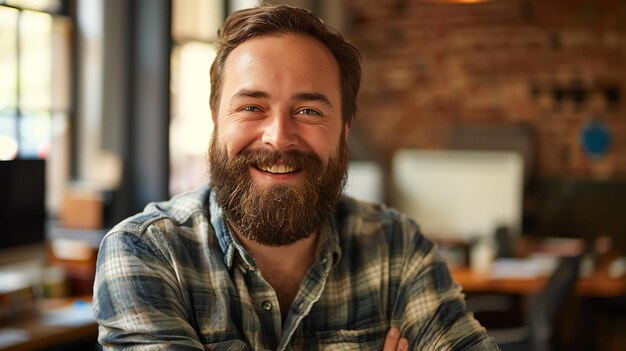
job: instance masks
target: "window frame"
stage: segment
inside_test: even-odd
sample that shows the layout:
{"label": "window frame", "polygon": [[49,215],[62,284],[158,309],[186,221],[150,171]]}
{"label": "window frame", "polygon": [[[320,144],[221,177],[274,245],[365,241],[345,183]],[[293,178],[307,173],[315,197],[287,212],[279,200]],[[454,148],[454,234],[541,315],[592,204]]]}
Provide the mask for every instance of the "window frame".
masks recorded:
{"label": "window frame", "polygon": [[[20,18],[24,11],[43,13],[50,15],[53,22],[61,18],[70,22],[69,27],[70,35],[67,56],[69,60],[68,97],[67,107],[64,109],[57,109],[52,102],[47,107],[40,109],[51,124],[50,128],[52,128],[52,122],[55,114],[60,113],[65,115],[70,126],[76,124],[76,90],[75,88],[77,79],[76,60],[77,55],[76,52],[76,0],[57,0],[58,7],[51,9],[42,9],[8,3],[7,0],[0,0],[0,7],[9,8],[18,11],[15,32],[15,75],[16,79],[15,100],[15,104],[13,110],[2,114],[5,116],[14,119],[15,123],[15,131],[14,131],[18,149],[15,159],[29,159],[36,158],[47,159],[47,154],[43,157],[37,156],[35,157],[23,155],[22,152],[24,143],[22,129],[22,123],[27,116],[22,107],[22,98],[23,92],[22,83],[23,81],[21,72],[23,63],[21,48],[22,43]],[[74,169],[75,159],[73,151],[70,151],[70,168]],[[73,132],[73,128],[69,128],[69,137],[73,145],[76,137]],[[51,138],[50,132],[47,138]],[[52,87],[50,94],[52,96]]]}

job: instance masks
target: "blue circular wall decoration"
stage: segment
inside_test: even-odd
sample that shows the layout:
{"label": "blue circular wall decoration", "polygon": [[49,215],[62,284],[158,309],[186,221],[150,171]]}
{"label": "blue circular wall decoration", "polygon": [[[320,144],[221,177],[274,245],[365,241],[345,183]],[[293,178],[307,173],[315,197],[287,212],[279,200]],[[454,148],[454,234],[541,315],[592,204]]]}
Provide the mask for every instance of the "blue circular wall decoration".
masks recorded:
{"label": "blue circular wall decoration", "polygon": [[592,120],[585,125],[581,130],[580,136],[581,140],[581,148],[591,160],[597,161],[604,157],[609,150],[611,142],[611,133],[605,124],[597,120]]}

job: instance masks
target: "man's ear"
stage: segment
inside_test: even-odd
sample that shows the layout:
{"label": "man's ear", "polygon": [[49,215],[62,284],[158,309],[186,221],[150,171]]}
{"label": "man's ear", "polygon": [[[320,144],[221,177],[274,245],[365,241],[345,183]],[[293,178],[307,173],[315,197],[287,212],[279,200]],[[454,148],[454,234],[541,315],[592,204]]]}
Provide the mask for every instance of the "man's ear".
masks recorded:
{"label": "man's ear", "polygon": [[346,122],[344,126],[344,137],[346,144],[348,140],[349,131],[350,131],[351,122]]}
{"label": "man's ear", "polygon": [[217,116],[217,112],[213,109],[211,109],[211,116],[214,127],[216,124]]}

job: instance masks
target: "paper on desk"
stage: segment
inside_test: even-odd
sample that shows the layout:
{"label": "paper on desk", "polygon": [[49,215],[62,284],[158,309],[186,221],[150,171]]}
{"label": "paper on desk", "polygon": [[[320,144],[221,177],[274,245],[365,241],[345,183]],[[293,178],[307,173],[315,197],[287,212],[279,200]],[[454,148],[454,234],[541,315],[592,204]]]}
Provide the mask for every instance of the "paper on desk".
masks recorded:
{"label": "paper on desk", "polygon": [[41,316],[41,324],[49,326],[63,326],[76,327],[89,324],[95,322],[91,307],[92,304],[84,301],[76,301],[76,302],[66,307],[61,308],[49,311],[43,312]]}
{"label": "paper on desk", "polygon": [[29,340],[28,334],[25,330],[13,328],[0,328],[0,349],[6,348],[13,345],[25,342]]}
{"label": "paper on desk", "polygon": [[531,279],[549,275],[554,269],[556,265],[556,258],[549,256],[535,256],[530,258],[520,259],[512,259],[508,258],[504,259],[499,259],[493,262],[490,277],[493,279]]}

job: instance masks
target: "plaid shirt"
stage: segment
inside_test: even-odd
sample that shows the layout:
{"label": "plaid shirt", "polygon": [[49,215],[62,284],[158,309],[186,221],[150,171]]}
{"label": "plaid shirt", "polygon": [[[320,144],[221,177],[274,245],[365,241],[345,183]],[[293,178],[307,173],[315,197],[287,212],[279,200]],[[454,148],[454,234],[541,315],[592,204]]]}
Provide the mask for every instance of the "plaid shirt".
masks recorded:
{"label": "plaid shirt", "polygon": [[171,201],[148,205],[144,212],[126,220],[109,232],[101,244],[98,260],[94,299],[94,313],[100,325],[99,342],[107,348],[147,350],[382,350],[385,334],[391,326],[398,326],[414,350],[498,350],[481,325],[466,312],[460,287],[453,281],[445,264],[437,254],[433,244],[421,235],[417,226],[402,214],[382,206],[362,203],[346,197],[340,200],[334,217],[320,227],[316,260],[304,277],[299,291],[283,324],[276,294],[261,274],[251,256],[228,229],[209,187],[205,186],[193,192],[174,197]]}

